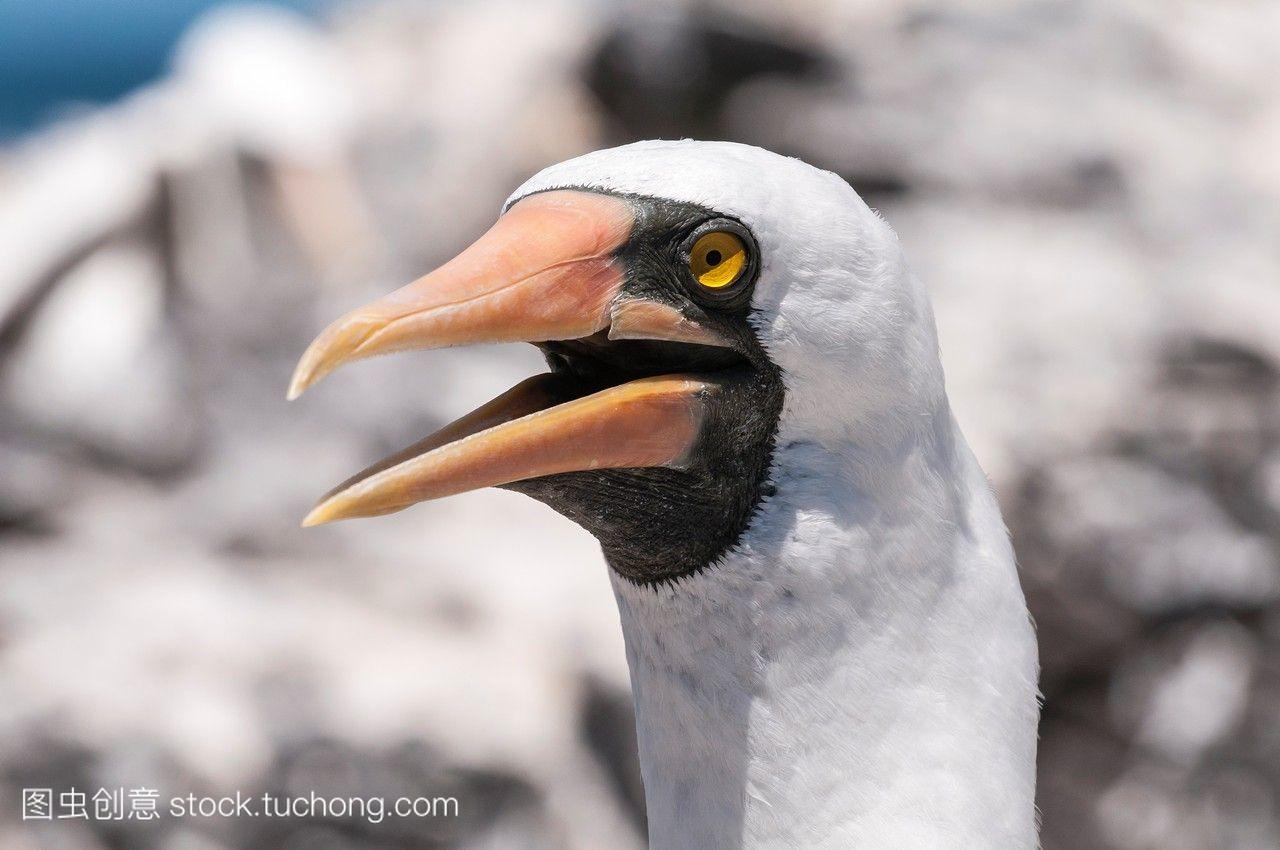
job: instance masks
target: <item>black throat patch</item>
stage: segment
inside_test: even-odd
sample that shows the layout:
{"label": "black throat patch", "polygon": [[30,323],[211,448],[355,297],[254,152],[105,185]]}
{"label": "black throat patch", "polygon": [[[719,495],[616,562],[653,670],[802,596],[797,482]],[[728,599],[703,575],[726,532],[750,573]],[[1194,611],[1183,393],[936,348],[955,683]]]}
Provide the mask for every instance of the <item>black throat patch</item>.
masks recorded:
{"label": "black throat patch", "polygon": [[686,469],[648,468],[573,472],[520,481],[504,487],[536,498],[587,529],[598,539],[611,569],[637,585],[673,581],[713,565],[737,544],[768,491],[774,441],[785,395],[781,371],[768,357],[752,325],[751,291],[762,259],[753,240],[748,279],[730,293],[701,291],[689,271],[688,244],[701,230],[722,223],[750,237],[741,223],[701,206],[645,197],[623,196],[636,206],[636,223],[631,238],[619,254],[627,269],[622,293],[667,304],[732,341],[732,349],[648,340],[607,340],[607,331],[585,339],[539,344],[553,370],[606,386],[657,374],[694,373],[714,381],[719,387],[707,405],[706,417]]}

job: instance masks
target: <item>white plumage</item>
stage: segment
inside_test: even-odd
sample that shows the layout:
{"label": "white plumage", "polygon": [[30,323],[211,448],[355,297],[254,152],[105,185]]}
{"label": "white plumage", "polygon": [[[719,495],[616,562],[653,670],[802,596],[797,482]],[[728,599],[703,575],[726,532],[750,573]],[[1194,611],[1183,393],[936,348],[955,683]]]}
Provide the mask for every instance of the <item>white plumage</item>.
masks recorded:
{"label": "white plumage", "polygon": [[694,202],[738,218],[755,233],[765,260],[753,299],[757,336],[784,373],[786,399],[776,438],[772,490],[736,548],[721,563],[670,584],[644,588],[614,577],[633,683],[653,848],[1034,848],[1037,650],[1005,529],[989,485],[954,421],[947,401],[931,312],[924,289],[907,268],[894,232],[838,177],[794,160],[742,145],[685,141],[641,143],[591,154],[544,170],[515,192],[511,200],[548,188],[575,186]]}

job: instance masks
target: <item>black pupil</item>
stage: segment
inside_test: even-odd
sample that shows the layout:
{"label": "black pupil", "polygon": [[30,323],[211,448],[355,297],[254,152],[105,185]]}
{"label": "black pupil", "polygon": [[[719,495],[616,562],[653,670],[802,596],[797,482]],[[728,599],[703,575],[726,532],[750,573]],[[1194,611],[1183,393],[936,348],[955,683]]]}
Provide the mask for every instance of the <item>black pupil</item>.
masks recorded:
{"label": "black pupil", "polygon": [[721,251],[713,249],[706,254],[706,262],[711,266],[716,266],[723,260]]}

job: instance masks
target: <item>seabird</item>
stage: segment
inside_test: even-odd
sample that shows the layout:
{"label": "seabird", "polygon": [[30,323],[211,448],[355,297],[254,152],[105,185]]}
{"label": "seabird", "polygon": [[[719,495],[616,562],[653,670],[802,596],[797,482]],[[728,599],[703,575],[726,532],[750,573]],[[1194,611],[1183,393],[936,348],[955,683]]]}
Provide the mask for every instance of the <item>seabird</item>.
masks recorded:
{"label": "seabird", "polygon": [[440,269],[330,325],[302,356],[288,394],[293,398],[341,363],[388,352],[486,342],[530,342],[541,348],[551,369],[351,479],[323,498],[303,524],[390,513],[421,502],[490,485],[515,490],[542,501],[597,536],[610,569],[631,670],[651,845],[655,848],[1035,848],[1034,797],[1038,666],[1035,640],[997,501],[953,417],[945,390],[931,307],[891,228],[840,178],[791,158],[736,143],[645,142],[597,152],[545,169],[517,189],[488,233]]}

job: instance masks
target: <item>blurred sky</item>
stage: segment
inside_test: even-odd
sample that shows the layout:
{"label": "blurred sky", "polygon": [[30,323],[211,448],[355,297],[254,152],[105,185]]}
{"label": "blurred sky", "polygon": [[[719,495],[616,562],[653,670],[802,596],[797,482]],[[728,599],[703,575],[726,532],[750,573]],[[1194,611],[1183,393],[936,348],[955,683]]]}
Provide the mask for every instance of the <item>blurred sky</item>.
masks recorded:
{"label": "blurred sky", "polygon": [[[190,22],[210,8],[230,4],[223,0],[0,0],[0,137],[13,136],[43,122],[78,103],[107,103],[163,73],[172,47]],[[337,0],[258,0],[312,14]]]}

